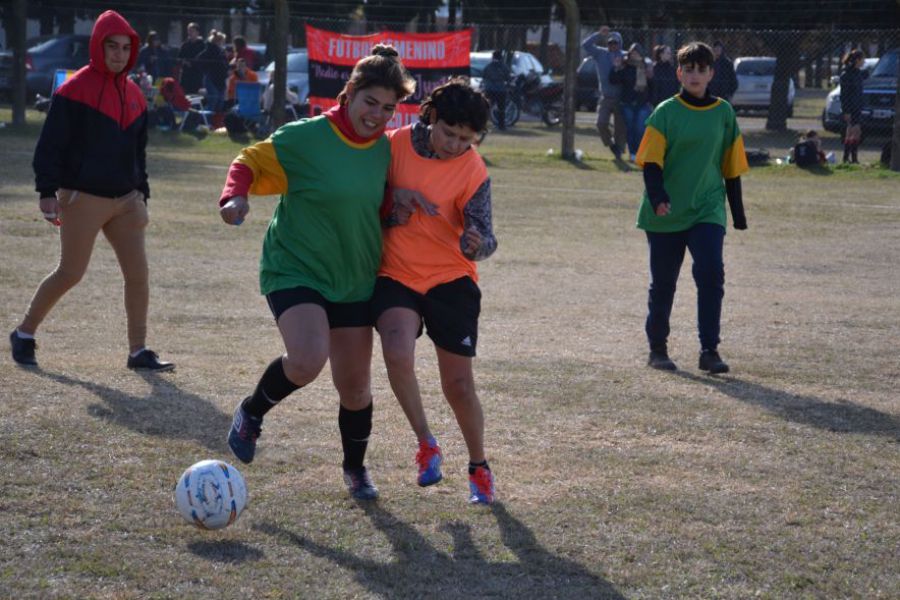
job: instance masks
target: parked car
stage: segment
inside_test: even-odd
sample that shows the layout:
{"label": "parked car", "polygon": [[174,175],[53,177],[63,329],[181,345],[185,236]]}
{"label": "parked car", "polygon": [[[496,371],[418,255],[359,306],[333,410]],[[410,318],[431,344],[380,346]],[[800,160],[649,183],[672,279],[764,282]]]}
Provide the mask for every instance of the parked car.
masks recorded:
{"label": "parked car", "polygon": [[596,110],[599,94],[599,86],[595,61],[592,57],[588,56],[582,62],[577,69],[576,74],[576,109],[583,109],[592,112]]}
{"label": "parked car", "polygon": [[[734,60],[735,73],[738,81],[738,88],[731,100],[732,106],[737,110],[755,110],[768,111],[771,101],[771,95],[774,78],[776,62],[776,57],[741,57]],[[795,95],[796,91],[794,81],[790,78],[788,93],[788,116],[792,116]]]}
{"label": "parked car", "polygon": [[[77,34],[60,34],[29,39],[26,57],[26,90],[28,101],[32,101],[37,93],[46,96],[50,96],[55,73],[58,69],[77,70],[89,62],[89,44],[90,36]],[[13,70],[12,53],[3,52],[0,56],[0,94],[10,95],[13,83]]]}
{"label": "parked car", "polygon": [[[840,94],[839,75],[835,75],[831,77],[831,83],[836,86],[827,96],[822,115],[822,122],[824,130],[835,132],[840,132],[842,128]],[[866,58],[864,61],[863,71],[868,72],[870,76],[879,59],[877,58]]]}
{"label": "parked car", "polygon": [[[900,47],[887,52],[880,58],[872,69],[869,76],[863,83],[863,106],[861,118],[861,124],[864,131],[884,131],[892,128],[895,116],[894,110],[897,86],[897,65],[900,58]],[[828,95],[822,115],[823,128],[836,133],[842,131],[843,123],[841,117],[840,88],[838,87]]]}
{"label": "parked car", "polygon": [[[287,87],[297,93],[300,103],[306,102],[309,92],[309,73],[308,52],[306,48],[300,49],[289,49],[287,56]],[[272,61],[262,70],[257,71],[259,81],[263,86],[267,86],[275,68],[275,62]]]}
{"label": "parked car", "polygon": [[[542,85],[547,85],[554,83],[549,70],[545,70],[539,60],[528,52],[514,51],[510,67],[512,78],[522,75],[528,76],[534,74],[539,77]],[[492,58],[493,50],[470,52],[470,85],[477,90],[481,90],[481,81],[483,70]]]}

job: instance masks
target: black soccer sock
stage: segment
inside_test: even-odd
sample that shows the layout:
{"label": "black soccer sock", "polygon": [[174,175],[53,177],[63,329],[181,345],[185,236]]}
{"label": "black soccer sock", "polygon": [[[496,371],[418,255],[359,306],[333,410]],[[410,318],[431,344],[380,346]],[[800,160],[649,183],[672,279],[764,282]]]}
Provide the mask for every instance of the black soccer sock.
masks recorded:
{"label": "black soccer sock", "polygon": [[343,466],[345,470],[361,468],[364,463],[365,455],[372,426],[373,404],[371,403],[365,408],[358,411],[351,411],[340,405],[338,421],[344,455]]}
{"label": "black soccer sock", "polygon": [[483,467],[489,471],[491,470],[486,460],[476,463],[470,462],[468,467],[468,471],[469,475],[473,475],[478,467]]}
{"label": "black soccer sock", "polygon": [[260,379],[253,394],[242,402],[242,406],[247,413],[256,418],[261,418],[270,410],[282,400],[300,387],[288,379],[285,373],[281,356],[271,362]]}

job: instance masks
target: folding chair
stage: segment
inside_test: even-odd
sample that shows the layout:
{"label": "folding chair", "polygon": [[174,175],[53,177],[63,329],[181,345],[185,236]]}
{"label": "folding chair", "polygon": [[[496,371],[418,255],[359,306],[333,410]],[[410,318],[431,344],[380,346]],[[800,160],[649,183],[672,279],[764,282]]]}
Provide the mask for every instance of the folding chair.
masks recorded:
{"label": "folding chair", "polygon": [[179,130],[183,130],[185,124],[188,120],[189,114],[197,114],[207,128],[210,128],[209,118],[213,115],[213,111],[207,110],[203,108],[203,97],[199,95],[187,95],[186,97],[190,104],[190,109],[184,112],[179,126]]}

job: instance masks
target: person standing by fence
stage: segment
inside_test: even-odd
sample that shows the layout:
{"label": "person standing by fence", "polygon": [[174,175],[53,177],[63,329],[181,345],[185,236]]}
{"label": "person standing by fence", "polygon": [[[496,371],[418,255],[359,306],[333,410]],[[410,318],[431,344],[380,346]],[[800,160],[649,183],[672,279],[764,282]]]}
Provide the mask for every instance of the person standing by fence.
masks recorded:
{"label": "person standing by fence", "polygon": [[[620,159],[626,144],[626,131],[625,120],[620,106],[621,86],[610,81],[610,74],[614,67],[614,59],[619,58],[624,59],[622,35],[617,32],[610,31],[608,26],[604,26],[582,41],[582,48],[586,54],[594,59],[598,77],[599,95],[596,124],[603,144],[610,148],[616,160]],[[613,119],[613,133],[610,132],[610,119]],[[598,42],[606,47],[597,46]]]}
{"label": "person standing by fence", "polygon": [[506,108],[508,100],[508,87],[511,74],[509,66],[504,62],[502,50],[495,50],[492,55],[492,59],[485,67],[482,75],[482,87],[486,96],[495,108],[497,116],[497,128],[502,131],[506,129]]}
{"label": "person standing by fence", "polygon": [[656,45],[653,50],[653,75],[650,84],[650,102],[654,107],[678,93],[680,88],[675,67],[673,63],[673,53],[671,47],[666,45]]}
{"label": "person standing by fence", "polygon": [[639,146],[645,129],[644,123],[652,111],[649,101],[649,87],[648,68],[644,60],[643,51],[639,44],[635,43],[630,46],[625,62],[618,58],[614,60],[614,69],[610,74],[610,81],[621,86],[622,90],[620,100],[622,113],[625,121],[627,142],[630,159],[634,161]]}
{"label": "person standing by fence", "polygon": [[840,98],[842,114],[844,125],[843,150],[843,163],[858,163],[858,148],[862,139],[861,118],[863,103],[863,81],[868,76],[868,72],[862,70],[865,59],[863,52],[857,49],[849,52],[843,59],[843,71],[840,77]]}
{"label": "person standing by fence", "polygon": [[730,102],[738,87],[738,82],[732,60],[726,55],[723,43],[717,40],[713,44],[712,49],[715,59],[712,66],[713,70],[713,76],[709,86],[709,93]]}

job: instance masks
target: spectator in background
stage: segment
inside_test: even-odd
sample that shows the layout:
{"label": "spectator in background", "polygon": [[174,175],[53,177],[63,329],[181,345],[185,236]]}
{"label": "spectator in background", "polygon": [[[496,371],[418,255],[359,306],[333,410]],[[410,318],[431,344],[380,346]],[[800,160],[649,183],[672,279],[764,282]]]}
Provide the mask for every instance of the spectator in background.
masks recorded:
{"label": "spectator in background", "polygon": [[722,42],[717,40],[713,44],[712,48],[715,59],[713,66],[713,76],[709,86],[709,93],[730,102],[738,86],[738,82],[735,72],[733,62],[726,54]]}
{"label": "spectator in background", "polygon": [[613,58],[614,69],[609,73],[609,82],[621,86],[620,106],[625,121],[627,143],[630,158],[633,162],[645,130],[645,121],[652,111],[649,101],[649,85],[648,68],[645,62],[642,47],[635,42],[629,49],[625,61],[618,57]]}
{"label": "spectator in background", "polygon": [[653,50],[653,73],[650,88],[650,102],[654,107],[670,97],[678,94],[680,86],[673,60],[673,53],[671,47],[664,45],[656,45]]}
{"label": "spectator in background", "polygon": [[821,147],[821,140],[815,130],[808,130],[792,150],[790,158],[793,163],[800,167],[807,167],[827,163],[827,158]]}
{"label": "spectator in background", "polygon": [[255,71],[251,70],[243,59],[235,57],[231,62],[229,66],[229,76],[227,80],[227,85],[225,101],[228,108],[236,103],[236,87],[238,82],[258,82],[258,76]]}
{"label": "spectator in background", "polygon": [[245,39],[241,36],[236,36],[233,38],[234,58],[243,59],[248,69],[254,71],[262,66],[260,64],[260,59],[257,54],[252,48],[248,47]]}
{"label": "spectator in background", "polygon": [[[599,95],[596,124],[603,144],[610,148],[616,160],[620,159],[626,143],[626,130],[624,118],[620,106],[621,86],[611,82],[609,76],[613,68],[613,60],[618,57],[624,61],[624,53],[622,49],[622,36],[617,32],[610,32],[608,25],[603,27],[582,41],[582,49],[594,59],[598,75]],[[613,118],[613,133],[610,132],[610,118]],[[596,42],[601,42],[605,47],[598,46]]]}
{"label": "spectator in background", "polygon": [[857,49],[849,52],[843,59],[843,70],[840,77],[842,117],[845,125],[843,163],[858,163],[857,151],[862,139],[861,123],[861,113],[863,105],[863,81],[869,74],[862,70],[865,58],[863,52]]}
{"label": "spectator in background", "polygon": [[137,60],[136,70],[140,71],[141,67],[152,79],[152,83],[157,84],[164,78],[172,75],[173,64],[169,49],[162,45],[160,37],[156,31],[151,31],[146,35],[145,45],[140,49]]}
{"label": "spectator in background", "polygon": [[187,27],[188,39],[181,45],[177,57],[181,68],[180,79],[181,86],[186,94],[196,94],[203,84],[203,72],[201,66],[195,58],[204,50],[206,43],[201,39],[199,24],[192,22]]}
{"label": "spectator in background", "polygon": [[202,70],[204,87],[206,91],[205,97],[207,109],[213,112],[213,129],[220,127],[223,115],[226,86],[228,74],[228,64],[224,48],[226,35],[214,29],[210,33],[204,50],[197,56],[197,60]]}
{"label": "spectator in background", "polygon": [[498,130],[506,130],[505,113],[508,97],[508,92],[507,88],[511,73],[509,66],[503,61],[503,51],[495,50],[492,55],[492,60],[485,67],[482,74],[482,89],[492,105],[497,106]]}

